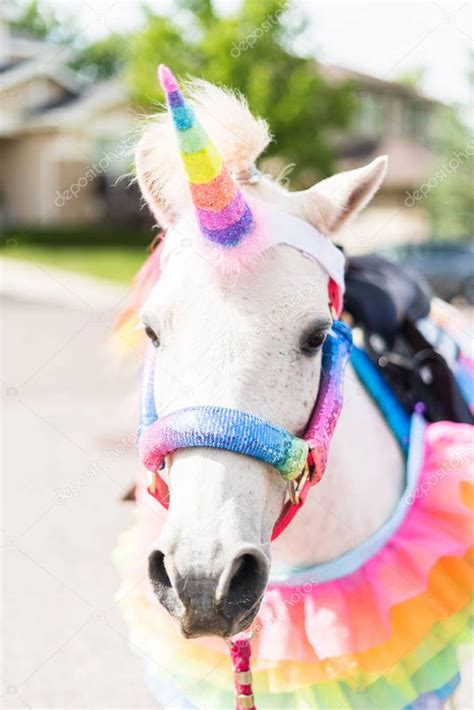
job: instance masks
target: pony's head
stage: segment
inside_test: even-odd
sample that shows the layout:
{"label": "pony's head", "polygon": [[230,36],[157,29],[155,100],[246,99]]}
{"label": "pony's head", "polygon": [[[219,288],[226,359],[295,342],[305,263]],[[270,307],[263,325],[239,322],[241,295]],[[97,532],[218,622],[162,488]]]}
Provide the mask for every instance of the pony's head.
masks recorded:
{"label": "pony's head", "polygon": [[[209,405],[232,408],[261,417],[301,437],[314,406],[320,380],[321,348],[333,318],[343,287],[343,259],[330,237],[369,201],[383,179],[387,159],[379,158],[366,167],[335,175],[302,192],[290,192],[257,172],[255,162],[270,140],[265,122],[252,116],[243,98],[200,81],[190,84],[188,102],[183,97],[173,76],[165,67],[160,69],[160,79],[167,99],[168,111],[154,118],[137,146],[136,163],[138,182],[149,207],[167,232],[159,258],[160,277],[147,296],[141,310],[141,320],[154,348],[154,402],[160,416],[186,407]],[[167,465],[170,503],[166,521],[150,554],[149,576],[159,599],[178,620],[185,636],[212,634],[227,636],[248,626],[258,609],[269,575],[271,532],[285,499],[286,483],[270,465],[237,453],[211,448],[189,448],[177,451]]]}

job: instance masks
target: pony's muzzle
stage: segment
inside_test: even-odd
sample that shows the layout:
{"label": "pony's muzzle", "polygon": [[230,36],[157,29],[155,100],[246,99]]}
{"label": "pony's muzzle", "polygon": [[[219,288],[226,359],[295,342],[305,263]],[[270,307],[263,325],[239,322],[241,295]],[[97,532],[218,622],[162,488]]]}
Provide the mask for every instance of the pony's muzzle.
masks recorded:
{"label": "pony's muzzle", "polygon": [[247,628],[256,616],[268,580],[269,564],[264,554],[256,546],[246,545],[235,551],[229,560],[221,551],[215,550],[213,556],[207,559],[206,565],[199,564],[198,560],[203,558],[197,555],[190,557],[186,566],[182,564],[183,560],[171,553],[165,554],[160,550],[154,550],[149,557],[149,578],[158,600],[180,624],[182,633],[187,638],[212,635],[227,637]]}

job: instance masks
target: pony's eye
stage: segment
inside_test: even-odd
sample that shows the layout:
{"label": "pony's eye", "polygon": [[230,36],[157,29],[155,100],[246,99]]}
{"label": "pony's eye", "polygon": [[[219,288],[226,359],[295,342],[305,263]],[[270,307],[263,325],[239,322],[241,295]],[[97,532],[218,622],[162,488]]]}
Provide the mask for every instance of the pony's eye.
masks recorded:
{"label": "pony's eye", "polygon": [[146,325],[145,328],[145,333],[150,340],[151,340],[152,344],[154,347],[158,347],[160,343],[159,342],[158,336],[156,334],[150,326]]}
{"label": "pony's eye", "polygon": [[321,347],[326,339],[327,331],[322,329],[315,329],[305,334],[302,338],[300,343],[300,347],[302,352],[307,355],[311,355],[317,352]]}

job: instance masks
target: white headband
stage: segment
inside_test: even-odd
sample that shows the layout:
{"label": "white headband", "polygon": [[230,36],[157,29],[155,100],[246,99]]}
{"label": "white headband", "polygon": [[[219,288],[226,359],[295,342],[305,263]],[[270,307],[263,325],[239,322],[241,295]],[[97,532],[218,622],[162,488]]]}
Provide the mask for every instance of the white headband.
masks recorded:
{"label": "white headband", "polygon": [[[309,258],[319,263],[324,269],[332,280],[344,291],[344,272],[345,258],[341,250],[336,247],[329,237],[325,236],[304,220],[288,213],[271,208],[265,211],[265,230],[268,236],[263,247],[264,250],[279,244],[286,244],[297,249]],[[173,254],[180,252],[187,246],[186,242],[198,229],[193,215],[189,214],[180,219],[175,226],[169,228],[161,257],[162,265]]]}
{"label": "white headband", "polygon": [[299,250],[306,256],[318,262],[343,291],[345,286],[344,276],[345,258],[341,250],[335,246],[331,239],[320,232],[307,222],[288,213],[272,210],[267,213],[270,246],[280,244],[286,244]]}

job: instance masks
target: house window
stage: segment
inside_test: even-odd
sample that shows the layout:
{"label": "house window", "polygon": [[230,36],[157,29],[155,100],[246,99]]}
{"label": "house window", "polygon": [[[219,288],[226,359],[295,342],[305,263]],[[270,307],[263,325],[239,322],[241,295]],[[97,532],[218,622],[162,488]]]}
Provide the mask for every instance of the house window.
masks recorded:
{"label": "house window", "polygon": [[406,133],[411,137],[419,139],[425,137],[427,132],[427,125],[426,127],[427,116],[424,105],[418,103],[409,103],[405,105],[404,116],[405,120],[404,121]]}
{"label": "house window", "polygon": [[361,98],[359,112],[359,129],[362,135],[377,136],[382,132],[383,117],[383,108],[380,97],[367,94]]}

